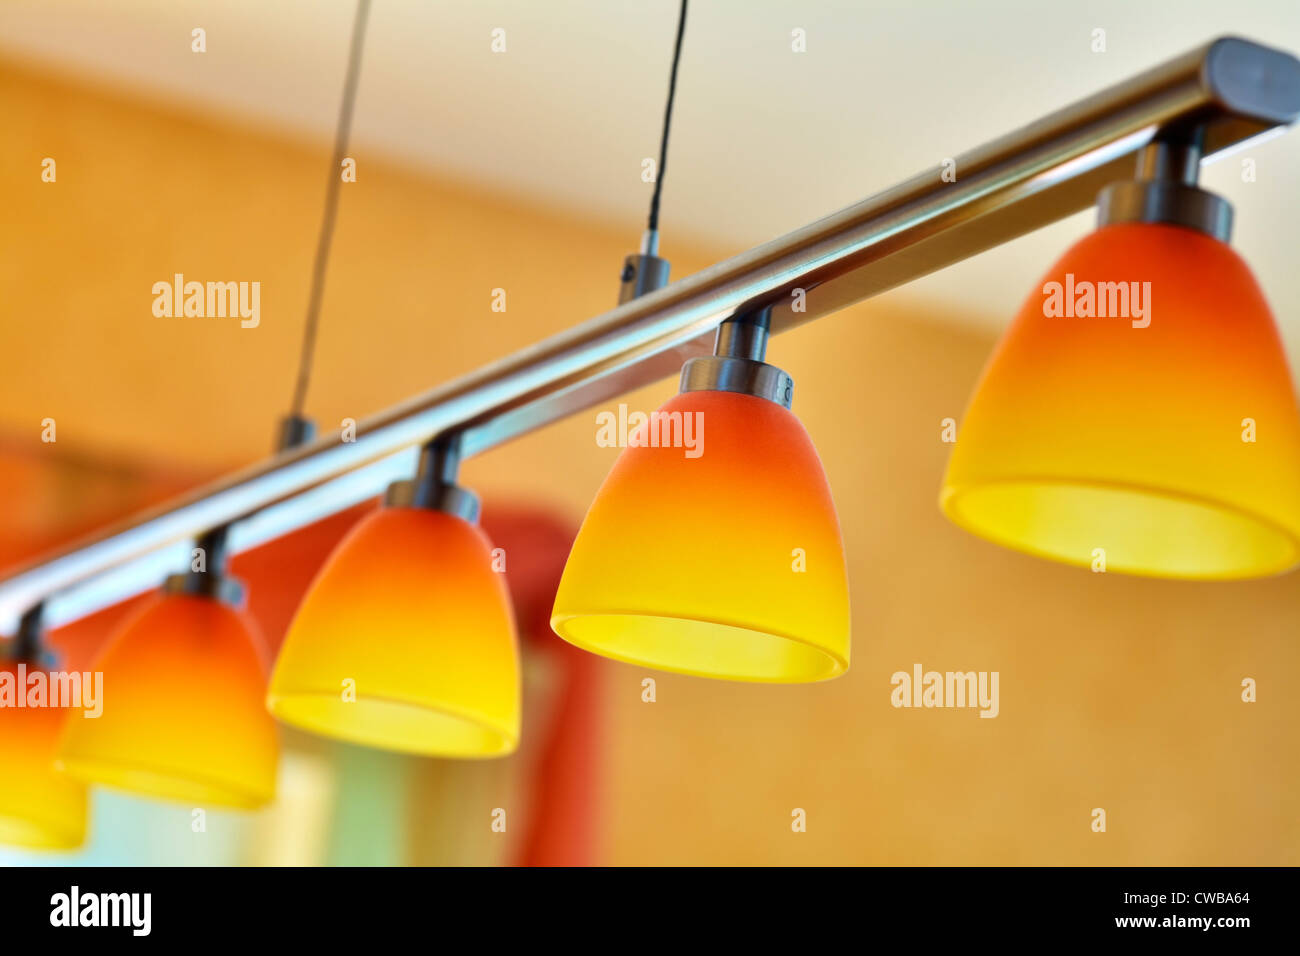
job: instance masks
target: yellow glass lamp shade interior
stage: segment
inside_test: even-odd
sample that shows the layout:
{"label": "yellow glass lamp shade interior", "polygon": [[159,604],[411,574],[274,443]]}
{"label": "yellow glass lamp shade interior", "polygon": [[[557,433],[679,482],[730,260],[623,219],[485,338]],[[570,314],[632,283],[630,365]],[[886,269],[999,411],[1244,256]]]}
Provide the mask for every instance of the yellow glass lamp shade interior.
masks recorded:
{"label": "yellow glass lamp shade interior", "polygon": [[[1244,263],[1226,244],[1189,229],[1155,224],[1115,224],[1092,233],[1070,249],[1029,296],[987,367],[960,427],[941,492],[941,508],[959,526],[1005,546],[1071,564],[1142,575],[1200,579],[1244,578],[1278,573],[1300,563],[1300,416],[1279,336],[1264,297]],[[1047,295],[1073,288],[1077,304],[1088,294],[1085,282],[1095,291],[1115,282],[1143,292],[1145,316],[1113,315],[1111,292],[1107,291],[1107,317],[1045,314]]]}
{"label": "yellow glass lamp shade interior", "polygon": [[513,616],[503,575],[493,569],[491,546],[478,527],[455,515],[422,507],[387,507],[365,517],[333,553],[313,583],[290,628],[272,676],[267,706],[283,722],[321,735],[377,748],[435,756],[481,758],[507,755],[518,746],[521,719],[520,674]]}
{"label": "yellow glass lamp shade interior", "polygon": [[246,618],[230,606],[210,597],[161,593],[128,622],[94,667],[104,674],[103,714],[98,718],[68,720],[59,758],[64,769],[83,780],[146,796],[189,803],[245,809],[259,807],[274,798],[279,733],[263,704],[266,684],[265,652]]}
{"label": "yellow glass lamp shade interior", "polygon": [[[66,850],[80,846],[85,839],[87,808],[87,789],[81,782],[56,769],[55,765],[58,743],[66,720],[83,720],[79,711],[50,707],[17,707],[7,700],[0,710],[0,844],[31,849]],[[17,661],[0,661],[0,679],[7,682],[18,692],[25,692],[20,683]],[[39,666],[28,663],[28,670]]]}
{"label": "yellow glass lamp shade interior", "polygon": [[551,623],[558,635],[581,648],[625,662],[697,676],[759,682],[811,682],[837,677],[849,667],[850,635],[847,579],[840,531],[826,477],[812,443],[796,416],[776,403],[748,395],[716,390],[680,393],[659,410],[662,416],[688,416],[703,424],[701,454],[691,457],[684,447],[646,446],[649,424],[634,432],[593,502],[575,542],[559,586]]}

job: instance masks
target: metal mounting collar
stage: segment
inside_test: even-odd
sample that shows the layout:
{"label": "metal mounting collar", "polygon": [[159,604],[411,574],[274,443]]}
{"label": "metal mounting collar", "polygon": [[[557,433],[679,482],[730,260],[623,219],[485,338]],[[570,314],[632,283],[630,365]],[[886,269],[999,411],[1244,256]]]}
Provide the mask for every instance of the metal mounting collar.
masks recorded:
{"label": "metal mounting collar", "polygon": [[195,547],[204,551],[204,571],[191,570],[170,575],[165,578],[162,588],[165,594],[180,594],[210,598],[235,606],[241,605],[244,599],[243,583],[227,574],[227,529],[223,527],[208,532],[196,539]]}
{"label": "metal mounting collar", "polygon": [[1115,183],[1103,189],[1098,197],[1098,226],[1129,222],[1158,223],[1192,229],[1224,242],[1230,239],[1233,217],[1232,206],[1224,199],[1197,186],[1203,133],[1198,131],[1187,137],[1156,140],[1138,153],[1137,180]]}
{"label": "metal mounting collar", "polygon": [[435,440],[425,445],[421,453],[416,479],[395,482],[389,485],[385,494],[384,505],[390,507],[414,507],[441,511],[457,516],[472,524],[477,522],[481,510],[478,496],[455,483],[460,460],[460,439],[458,435]]}
{"label": "metal mounting collar", "polygon": [[682,369],[680,392],[716,390],[746,394],[771,401],[789,410],[792,404],[793,380],[788,373],[763,361],[770,330],[771,307],[767,306],[757,311],[734,317],[719,325],[714,356],[690,359]]}

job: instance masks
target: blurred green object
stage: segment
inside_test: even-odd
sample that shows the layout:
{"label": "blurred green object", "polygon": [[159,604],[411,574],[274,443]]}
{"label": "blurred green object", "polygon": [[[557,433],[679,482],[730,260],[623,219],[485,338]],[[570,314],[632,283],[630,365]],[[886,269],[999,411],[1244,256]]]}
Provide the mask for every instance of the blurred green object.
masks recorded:
{"label": "blurred green object", "polygon": [[333,866],[397,866],[406,864],[409,833],[408,799],[415,772],[415,758],[389,752],[343,744],[339,744],[335,756],[337,786],[335,810],[329,835],[326,864]]}

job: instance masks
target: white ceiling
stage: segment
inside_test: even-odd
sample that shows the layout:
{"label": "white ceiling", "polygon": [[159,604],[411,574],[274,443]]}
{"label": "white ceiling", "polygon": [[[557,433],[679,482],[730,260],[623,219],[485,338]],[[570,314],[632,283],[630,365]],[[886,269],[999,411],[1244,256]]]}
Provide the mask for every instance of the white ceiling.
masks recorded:
{"label": "white ceiling", "polygon": [[[671,258],[674,235],[713,241],[730,254],[784,233],[1217,35],[1235,34],[1300,52],[1300,2],[1292,0],[988,0],[977,3],[954,0],[695,0],[689,16],[663,203],[664,254]],[[600,218],[625,222],[630,250],[640,235],[650,187],[640,181],[640,160],[656,153],[678,0],[375,0],[357,104],[353,152],[371,150]],[[349,0],[8,0],[0,5],[0,54],[43,61],[160,98],[281,124],[314,136],[329,136],[335,121],[354,3]],[[1300,355],[1300,216],[1300,136],[1297,130],[1206,169],[1202,184],[1229,197],[1238,210],[1234,244],[1253,265],[1282,323],[1293,358]],[[1002,324],[1053,257],[1092,224],[1084,214],[923,279],[894,294],[925,296],[945,319]],[[1240,156],[1257,160],[1258,182],[1241,182]],[[190,53],[190,30],[206,29],[208,53]],[[507,54],[490,52],[490,31],[506,29]],[[791,52],[791,30],[806,30],[807,53]],[[1107,52],[1091,52],[1093,29],[1106,29]]]}

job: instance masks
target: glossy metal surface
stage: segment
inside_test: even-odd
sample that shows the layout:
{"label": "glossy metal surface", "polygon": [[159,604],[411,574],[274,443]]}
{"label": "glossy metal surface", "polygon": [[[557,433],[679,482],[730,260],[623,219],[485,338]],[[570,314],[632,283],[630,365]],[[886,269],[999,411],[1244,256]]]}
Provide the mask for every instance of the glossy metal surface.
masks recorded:
{"label": "glossy metal surface", "polygon": [[1139,222],[1172,225],[1195,230],[1223,242],[1230,241],[1233,221],[1232,206],[1222,197],[1194,186],[1162,181],[1115,183],[1103,190],[1098,199],[1098,226],[1129,222]]}
{"label": "glossy metal surface", "polygon": [[793,406],[793,378],[783,370],[770,364],[743,358],[713,356],[690,359],[683,368],[679,388],[681,393],[701,391],[722,391],[745,394],[771,401],[788,410]]}
{"label": "glossy metal surface", "polygon": [[1098,227],[1127,222],[1165,224],[1196,230],[1225,243],[1230,240],[1233,221],[1233,209],[1225,199],[1197,186],[1201,154],[1200,133],[1198,129],[1186,140],[1156,141],[1139,152],[1135,180],[1110,184],[1098,196]]}
{"label": "glossy metal surface", "polygon": [[461,435],[451,434],[440,438],[424,446],[421,450],[417,472],[413,479],[394,482],[385,490],[384,503],[390,507],[415,507],[442,511],[459,517],[472,524],[477,523],[481,509],[480,500],[476,494],[456,484],[461,458]]}
{"label": "glossy metal surface", "polygon": [[244,603],[245,592],[241,582],[227,574],[227,558],[229,551],[229,531],[224,526],[200,536],[195,542],[195,549],[204,551],[203,570],[194,570],[192,561],[188,570],[167,575],[162,584],[162,590],[168,594],[181,594],[210,598],[235,606],[240,606]]}
{"label": "glossy metal surface", "polygon": [[662,288],[668,284],[670,265],[667,260],[654,255],[634,254],[626,257],[621,274],[618,301],[620,305]]}
{"label": "glossy metal surface", "polygon": [[[1134,155],[1158,136],[1193,127],[1202,130],[1206,158],[1300,118],[1300,61],[1286,53],[1230,37],[1206,45],[955,159],[955,181],[936,168],[820,221],[632,301],[460,379],[444,384],[359,423],[354,442],[334,433],[292,449],[40,561],[0,581],[0,628],[11,628],[24,610],[45,598],[53,626],[157,584],[159,567],[175,559],[186,541],[208,529],[230,523],[232,548],[240,550],[259,536],[288,531],[382,491],[386,481],[411,475],[393,470],[409,449],[445,432],[463,432],[463,455],[472,455],[577,411],[676,373],[687,359],[708,353],[712,331],[725,319],[771,304],[773,333],[782,332],[1087,208],[1104,185],[1132,177]],[[245,538],[245,521],[256,530]]]}
{"label": "glossy metal surface", "polygon": [[690,359],[683,367],[680,382],[680,392],[709,391],[723,391],[750,395],[774,402],[789,410],[793,399],[793,379],[788,373],[764,361],[770,332],[771,310],[769,306],[747,315],[733,317],[719,325],[713,356]]}

